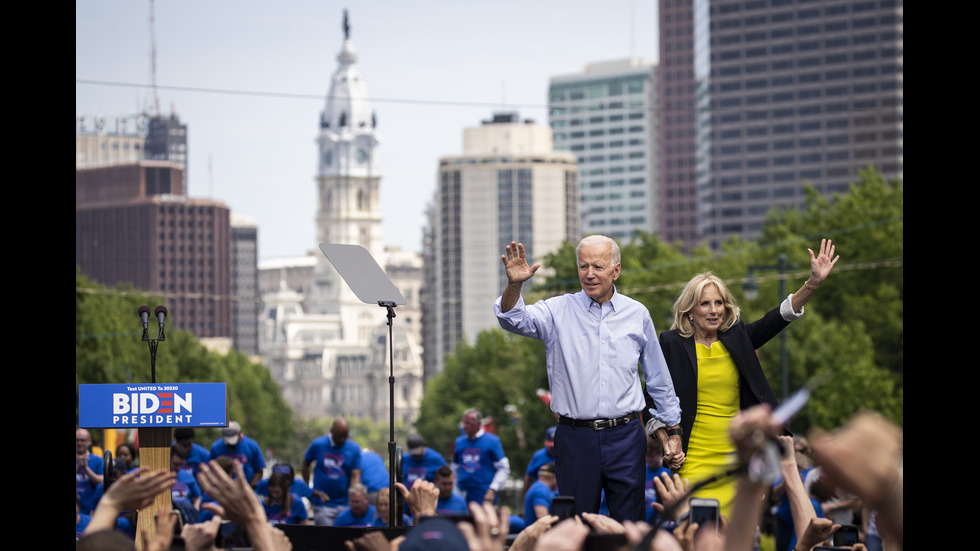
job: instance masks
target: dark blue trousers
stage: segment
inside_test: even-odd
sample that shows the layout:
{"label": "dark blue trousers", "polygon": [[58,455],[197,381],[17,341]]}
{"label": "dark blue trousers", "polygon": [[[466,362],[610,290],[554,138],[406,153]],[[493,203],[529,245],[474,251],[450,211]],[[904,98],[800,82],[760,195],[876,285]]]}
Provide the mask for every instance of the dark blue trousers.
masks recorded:
{"label": "dark blue trousers", "polygon": [[584,512],[598,513],[601,497],[604,490],[610,516],[620,522],[625,520],[640,521],[645,520],[645,460],[646,438],[641,420],[637,419],[623,425],[602,430],[558,424],[555,436],[556,472],[559,495],[575,497],[577,514]]}

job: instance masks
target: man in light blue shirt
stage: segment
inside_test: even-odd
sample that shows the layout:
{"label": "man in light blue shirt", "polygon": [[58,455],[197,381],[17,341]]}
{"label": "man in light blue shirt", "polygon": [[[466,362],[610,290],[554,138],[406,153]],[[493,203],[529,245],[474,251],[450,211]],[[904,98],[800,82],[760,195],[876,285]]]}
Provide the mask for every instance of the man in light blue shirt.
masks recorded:
{"label": "man in light blue shirt", "polygon": [[533,276],[541,264],[528,265],[523,244],[512,242],[502,257],[509,283],[493,308],[503,330],[544,341],[546,349],[548,377],[552,395],[551,408],[560,418],[555,437],[557,483],[560,495],[576,497],[576,513],[598,511],[603,490],[612,517],[619,521],[645,519],[644,496],[646,439],[641,412],[647,407],[639,377],[639,366],[643,368],[646,390],[653,402],[652,417],[667,425],[669,437],[665,443],[665,463],[676,469],[683,463],[680,430],[680,408],[649,312],[641,303],[616,292],[614,283],[620,274],[620,250],[614,240],[604,236],[589,236],[578,244],[577,255],[581,293],[560,295],[526,306],[521,295],[522,284]]}

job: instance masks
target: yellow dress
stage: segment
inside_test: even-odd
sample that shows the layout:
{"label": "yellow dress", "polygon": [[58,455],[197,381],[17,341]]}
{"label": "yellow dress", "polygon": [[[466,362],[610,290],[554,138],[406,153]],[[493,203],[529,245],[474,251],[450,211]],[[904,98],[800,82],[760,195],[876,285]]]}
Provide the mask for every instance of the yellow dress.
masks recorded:
{"label": "yellow dress", "polygon": [[[709,347],[701,344],[695,344],[697,356],[697,410],[689,441],[685,462],[679,472],[680,477],[689,479],[691,485],[731,468],[735,463],[735,448],[728,435],[729,424],[739,410],[739,388],[738,371],[728,351],[719,340]],[[734,479],[728,478],[711,484],[694,493],[694,497],[718,499],[720,506],[720,513],[729,518],[735,490]]]}

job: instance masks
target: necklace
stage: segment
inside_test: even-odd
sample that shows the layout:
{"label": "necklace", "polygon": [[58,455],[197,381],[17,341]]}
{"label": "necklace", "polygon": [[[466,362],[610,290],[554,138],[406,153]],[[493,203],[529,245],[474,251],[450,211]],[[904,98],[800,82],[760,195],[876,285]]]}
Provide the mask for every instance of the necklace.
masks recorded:
{"label": "necklace", "polygon": [[718,341],[717,335],[710,336],[706,336],[695,333],[695,342],[702,344],[710,348],[713,343]]}

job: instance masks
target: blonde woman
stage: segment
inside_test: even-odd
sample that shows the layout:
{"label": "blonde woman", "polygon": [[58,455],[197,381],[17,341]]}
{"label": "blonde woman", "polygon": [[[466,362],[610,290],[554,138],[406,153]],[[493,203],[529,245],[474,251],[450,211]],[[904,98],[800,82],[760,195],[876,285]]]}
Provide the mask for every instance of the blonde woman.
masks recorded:
{"label": "blonde woman", "polygon": [[[809,249],[811,269],[810,276],[799,290],[755,322],[745,323],[730,291],[722,280],[710,272],[695,275],[685,286],[673,307],[674,320],[671,330],[661,333],[660,342],[682,410],[680,432],[686,460],[679,473],[693,484],[724,471],[734,461],[734,449],[727,432],[730,421],[739,411],[760,403],[777,404],[777,399],[764,375],[756,350],[778,334],[792,321],[803,315],[803,307],[828,276],[839,257],[832,242],[824,239],[818,255]],[[733,479],[706,486],[697,496],[719,499],[723,515],[730,516],[730,505],[734,492]]]}

